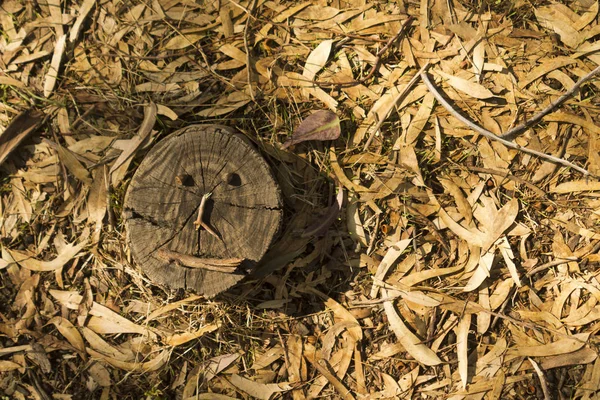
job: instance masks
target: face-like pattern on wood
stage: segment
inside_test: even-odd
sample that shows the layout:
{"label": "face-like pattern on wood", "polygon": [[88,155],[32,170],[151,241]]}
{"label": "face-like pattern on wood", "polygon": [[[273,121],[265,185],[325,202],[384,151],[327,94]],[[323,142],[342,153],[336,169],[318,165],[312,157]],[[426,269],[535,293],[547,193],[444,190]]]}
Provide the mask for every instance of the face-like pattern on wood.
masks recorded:
{"label": "face-like pattern on wood", "polygon": [[[263,257],[279,228],[282,217],[282,202],[279,189],[266,162],[248,141],[230,128],[216,125],[195,125],[173,133],[155,146],[142,161],[129,186],[124,207],[129,242],[135,260],[153,281],[174,288],[187,288],[211,297],[234,285],[245,276],[245,269],[250,268]],[[214,268],[202,268],[202,259],[218,264],[234,265],[233,260],[243,260],[235,272],[226,273]],[[197,258],[196,266],[184,265],[191,262],[189,256]],[[170,257],[160,257],[168,252]],[[177,260],[176,254],[184,256]]]}

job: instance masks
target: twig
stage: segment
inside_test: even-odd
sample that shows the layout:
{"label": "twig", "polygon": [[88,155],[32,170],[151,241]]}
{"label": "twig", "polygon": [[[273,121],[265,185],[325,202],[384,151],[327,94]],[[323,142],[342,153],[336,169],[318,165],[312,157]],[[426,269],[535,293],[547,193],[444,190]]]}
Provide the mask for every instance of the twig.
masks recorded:
{"label": "twig", "polygon": [[367,75],[361,79],[343,82],[313,82],[321,87],[350,87],[363,84],[374,76],[382,61],[382,56],[386,53],[393,43],[402,38],[407,32],[415,18],[411,16],[409,16],[402,26],[398,33],[388,41],[384,47],[377,53],[375,61],[371,69]]}
{"label": "twig", "polygon": [[580,172],[586,176],[594,176],[589,171],[566,160],[521,146],[510,141],[504,139],[500,136],[497,136],[493,133],[479,126],[468,119],[455,110],[438,91],[429,79],[425,71],[424,71],[419,74],[429,90],[444,107],[449,112],[455,117],[472,129],[488,139],[497,141],[509,148],[539,157],[546,160],[572,168]]}
{"label": "twig", "polygon": [[199,206],[197,219],[194,221],[194,225],[196,228],[198,231],[203,224],[203,215],[206,204],[207,199],[213,194],[209,192],[203,195]]}
{"label": "twig", "polygon": [[[393,100],[392,104],[396,104],[406,96],[420,77],[420,73],[424,72],[429,66],[429,63],[426,63],[413,77],[404,88]],[[380,119],[375,127],[371,132],[363,150],[367,151],[372,141],[384,122],[392,111],[392,108],[390,108],[385,116]]]}
{"label": "twig", "polygon": [[206,223],[202,222],[201,222],[200,226],[206,230],[209,234],[220,240],[222,240],[220,235],[216,232],[209,226]]}
{"label": "twig", "polygon": [[250,51],[248,43],[248,33],[250,20],[254,11],[257,1],[253,0],[250,9],[247,11],[248,13],[244,29],[243,39],[244,41],[244,46],[246,53],[246,61],[247,77],[247,81],[250,93],[251,99],[255,101],[254,89],[252,85],[254,71],[252,66],[251,61]]}
{"label": "twig", "polygon": [[547,193],[543,190],[537,186],[521,178],[502,171],[491,169],[472,166],[465,166],[468,170],[479,173],[491,174],[492,175],[500,176],[506,179],[512,180],[518,183],[526,186],[536,193],[539,197],[547,197]]}
{"label": "twig", "polygon": [[334,374],[329,371],[329,365],[325,359],[314,360],[309,357],[307,358],[319,373],[324,376],[335,389],[343,400],[354,400],[354,397],[349,390],[344,385]]}
{"label": "twig", "polygon": [[600,73],[600,65],[589,73],[578,80],[571,89],[570,89],[544,109],[530,119],[519,125],[511,129],[507,132],[499,136],[504,139],[512,140],[522,131],[536,124],[542,120],[542,118],[551,112],[574,94],[580,87],[582,85],[588,81],[594,76]]}
{"label": "twig", "polygon": [[581,260],[577,257],[565,257],[567,258],[562,258],[548,262],[539,266],[534,268],[527,272],[526,276],[530,277],[537,273],[545,270],[554,266],[555,266],[563,264],[570,262],[577,261]]}
{"label": "twig", "polygon": [[159,249],[156,253],[158,257],[169,262],[175,262],[191,268],[199,269],[203,269],[211,271],[226,273],[233,273],[244,259],[237,258],[223,259],[205,258],[201,258],[180,253],[164,249]]}
{"label": "twig", "polygon": [[531,358],[527,357],[528,360],[533,367],[535,371],[538,376],[544,397],[544,400],[550,400],[554,397],[550,394],[550,390],[549,388],[543,372],[536,362]]}

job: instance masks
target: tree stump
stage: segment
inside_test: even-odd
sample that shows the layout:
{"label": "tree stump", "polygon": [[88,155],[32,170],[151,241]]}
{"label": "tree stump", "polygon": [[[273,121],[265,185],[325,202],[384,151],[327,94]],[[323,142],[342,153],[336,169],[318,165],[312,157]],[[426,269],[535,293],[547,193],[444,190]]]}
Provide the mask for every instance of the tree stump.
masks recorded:
{"label": "tree stump", "polygon": [[[211,297],[235,285],[262,258],[278,231],[282,220],[282,200],[278,186],[267,163],[244,136],[225,126],[213,125],[194,125],[173,133],[156,145],[146,156],[135,173],[127,191],[124,204],[124,214],[127,230],[127,237],[134,259],[152,281],[174,288],[184,288]],[[163,258],[165,251],[206,259],[244,259],[235,272],[228,273],[190,267],[183,262]],[[209,194],[203,205],[202,219],[204,225],[197,229],[197,220],[203,196]]]}

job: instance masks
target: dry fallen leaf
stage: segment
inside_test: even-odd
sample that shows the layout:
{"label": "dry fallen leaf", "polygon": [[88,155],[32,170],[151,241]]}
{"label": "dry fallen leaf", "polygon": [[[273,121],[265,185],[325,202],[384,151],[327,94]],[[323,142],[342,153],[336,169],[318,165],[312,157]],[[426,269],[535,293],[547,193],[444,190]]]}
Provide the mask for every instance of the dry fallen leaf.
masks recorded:
{"label": "dry fallen leaf", "polygon": [[44,119],[44,113],[34,109],[30,109],[16,116],[0,135],[0,166],[5,160],[11,154],[20,143],[39,127]]}
{"label": "dry fallen leaf", "polygon": [[325,110],[321,110],[315,112],[303,120],[293,133],[291,137],[283,144],[282,148],[284,149],[290,146],[309,140],[317,140],[321,141],[337,139],[340,135],[341,131],[340,125],[340,121],[336,114],[330,111]]}
{"label": "dry fallen leaf", "polygon": [[[438,365],[442,363],[438,356],[432,350],[422,343],[422,341],[409,330],[396,311],[392,301],[384,301],[384,308],[390,324],[390,327],[395,334],[397,339],[411,356],[421,363],[429,366]],[[387,298],[387,292],[382,288],[382,296]]]}
{"label": "dry fallen leaf", "polygon": [[434,71],[443,77],[443,78],[447,79],[447,83],[454,88],[475,98],[480,99],[488,99],[494,97],[493,93],[482,85],[459,77],[448,74],[440,70]]}

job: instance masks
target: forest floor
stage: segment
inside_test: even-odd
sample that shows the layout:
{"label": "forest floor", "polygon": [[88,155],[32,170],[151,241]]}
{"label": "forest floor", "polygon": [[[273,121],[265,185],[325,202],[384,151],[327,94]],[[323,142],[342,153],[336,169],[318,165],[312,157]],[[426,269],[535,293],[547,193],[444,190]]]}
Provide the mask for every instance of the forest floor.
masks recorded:
{"label": "forest floor", "polygon": [[[424,1],[416,2],[237,0],[206,1],[180,0],[125,1],[109,0],[5,0],[0,3],[0,247],[0,397],[19,399],[153,399],[308,398],[373,399],[389,398],[506,399],[591,399],[600,397],[600,281],[600,123],[600,80],[590,75],[600,63],[598,1]],[[281,232],[259,266],[262,276],[250,275],[234,287],[212,298],[152,283],[130,252],[123,212],[124,197],[135,170],[152,146],[178,129],[197,123],[217,123],[235,128],[249,139],[269,164],[282,191],[284,222]],[[317,110],[327,117],[325,121],[311,117]]]}

